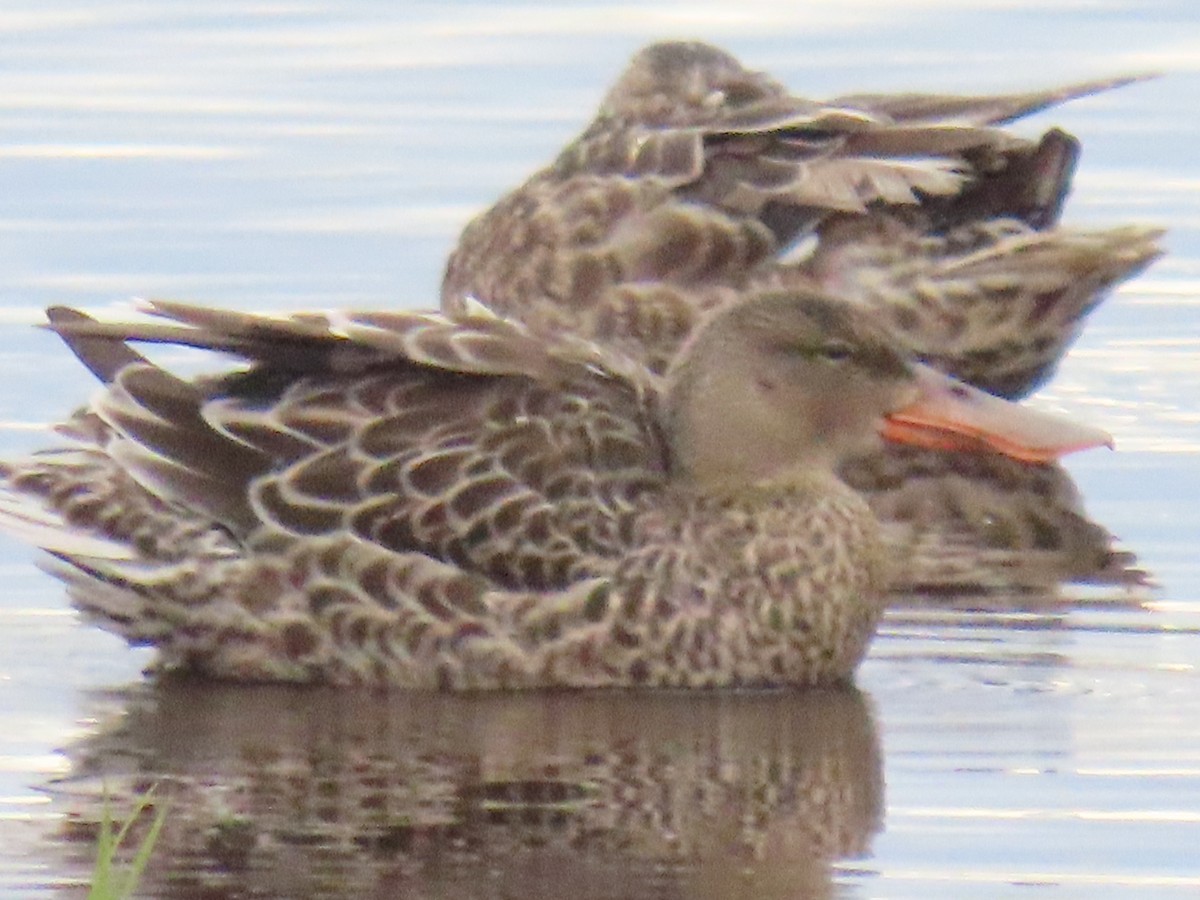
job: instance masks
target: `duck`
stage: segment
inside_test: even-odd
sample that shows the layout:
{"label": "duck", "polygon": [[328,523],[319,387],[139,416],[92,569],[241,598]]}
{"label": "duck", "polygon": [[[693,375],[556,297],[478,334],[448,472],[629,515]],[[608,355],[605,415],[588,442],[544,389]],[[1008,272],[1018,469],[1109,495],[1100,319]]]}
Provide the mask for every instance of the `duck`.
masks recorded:
{"label": "duck", "polygon": [[856,94],[821,102],[795,95],[768,74],[752,70],[718,47],[695,41],[666,41],[641,49],[607,93],[591,123],[550,163],[465,225],[445,268],[440,304],[452,314],[478,303],[545,334],[565,330],[612,345],[662,373],[706,313],[758,288],[814,287],[872,310],[919,359],[993,394],[1021,399],[1049,380],[1089,314],[1112,287],[1144,270],[1160,253],[1161,229],[1141,225],[1073,229],[1059,224],[1081,147],[1075,138],[1056,127],[1031,140],[1003,127],[1033,112],[1142,80],[1138,75],[1005,95]]}
{"label": "duck", "polygon": [[[761,290],[711,314],[663,376],[613,349],[570,333],[552,336],[479,308],[469,317],[416,311],[256,314],[164,301],[147,301],[145,321],[105,322],[66,307],[48,310],[48,323],[104,388],[65,423],[65,445],[0,465],[0,527],[43,549],[82,614],[134,644],[156,647],[159,671],[184,671],[225,680],[458,690],[611,687],[800,686],[847,682],[866,652],[883,607],[889,555],[867,503],[833,474],[841,458],[884,440],[967,453],[986,448],[1032,463],[1111,440],[1104,432],[996,398],[910,359],[867,312],[814,290]],[[136,342],[188,346],[240,357],[230,370],[185,380],[131,347]]]}

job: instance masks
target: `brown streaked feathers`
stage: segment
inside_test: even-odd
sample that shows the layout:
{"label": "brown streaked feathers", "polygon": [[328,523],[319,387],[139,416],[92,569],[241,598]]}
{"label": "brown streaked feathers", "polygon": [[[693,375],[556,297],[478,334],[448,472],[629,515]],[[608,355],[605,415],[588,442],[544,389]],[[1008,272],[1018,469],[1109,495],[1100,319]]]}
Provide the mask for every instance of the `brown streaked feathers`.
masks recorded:
{"label": "brown streaked feathers", "polygon": [[1157,228],[1075,229],[1058,225],[1079,152],[1077,140],[1055,128],[1033,141],[1000,127],[1044,108],[1139,80],[1119,78],[1020,94],[975,97],[908,94],[849,96],[821,103],[793,95],[775,80],[705,43],[665,42],[642,49],[610,90],[592,123],[554,161],[467,225],[447,266],[441,297],[444,309],[461,312],[466,303],[479,303],[544,333],[570,331],[618,348],[662,372],[705,313],[759,287],[809,285],[877,311],[914,352],[950,373],[1001,396],[1024,396],[1047,379],[1104,293],[1157,258]]}

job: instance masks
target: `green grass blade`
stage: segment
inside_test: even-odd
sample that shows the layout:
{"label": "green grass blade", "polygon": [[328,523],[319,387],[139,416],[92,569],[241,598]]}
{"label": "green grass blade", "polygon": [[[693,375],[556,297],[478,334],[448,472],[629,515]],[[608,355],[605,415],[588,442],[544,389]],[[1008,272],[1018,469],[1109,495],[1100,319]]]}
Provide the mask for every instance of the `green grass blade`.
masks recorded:
{"label": "green grass blade", "polygon": [[[124,886],[125,896],[131,896],[139,882],[152,853],[166,819],[168,804],[164,802],[159,804],[154,813],[154,818],[131,863],[127,872]],[[146,802],[139,807],[138,815],[144,810],[150,799],[149,793],[143,798]]]}
{"label": "green grass blade", "polygon": [[122,871],[115,865],[115,857],[125,842],[131,829],[153,801],[157,784],[140,796],[120,829],[115,829],[107,786],[104,787],[102,821],[97,839],[96,858],[88,900],[126,900],[133,894],[149,860],[166,819],[167,804],[160,804],[154,814],[154,818],[131,863]]}
{"label": "green grass blade", "polygon": [[105,784],[103,791],[102,817],[97,838],[96,859],[93,869],[92,882],[88,895],[88,900],[107,900],[114,897],[112,881],[112,867],[116,846],[114,839],[112,815],[109,793]]}

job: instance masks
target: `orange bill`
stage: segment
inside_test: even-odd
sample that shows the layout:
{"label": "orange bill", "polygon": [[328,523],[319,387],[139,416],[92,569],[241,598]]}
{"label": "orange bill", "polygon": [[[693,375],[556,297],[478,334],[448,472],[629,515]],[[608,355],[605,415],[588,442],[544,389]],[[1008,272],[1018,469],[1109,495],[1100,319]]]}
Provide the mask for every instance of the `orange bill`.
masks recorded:
{"label": "orange bill", "polygon": [[992,450],[1025,462],[1046,463],[1072,452],[1099,446],[1113,447],[1112,437],[1103,430],[1077,423],[1063,416],[1037,411],[996,397],[925,366],[917,365],[917,396],[913,403],[895,411],[885,418],[881,433],[885,439],[929,448],[959,451]]}

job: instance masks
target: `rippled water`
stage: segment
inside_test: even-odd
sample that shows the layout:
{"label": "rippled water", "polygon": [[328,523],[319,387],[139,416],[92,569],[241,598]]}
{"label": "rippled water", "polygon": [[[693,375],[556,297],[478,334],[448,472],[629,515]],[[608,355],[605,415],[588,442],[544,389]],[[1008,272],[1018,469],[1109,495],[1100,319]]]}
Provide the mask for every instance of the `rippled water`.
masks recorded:
{"label": "rippled water", "polygon": [[703,36],[815,97],[862,89],[999,90],[1128,71],[1160,70],[1166,77],[1039,116],[1030,129],[1058,123],[1083,138],[1086,151],[1067,219],[1088,224],[1165,224],[1170,255],[1102,307],[1043,400],[1110,428],[1121,448],[1070,462],[1092,518],[1118,535],[1159,587],[1130,594],[1072,587],[1050,596],[904,603],[891,612],[858,681],[862,694],[514,698],[332,697],[323,692],[150,685],[139,674],[149,657],[77,622],[56,582],[33,569],[31,552],[5,541],[0,559],[0,894],[46,897],[87,878],[89,805],[102,772],[113,790],[137,786],[142,772],[168,773],[180,795],[152,892],[230,896],[993,897],[1175,897],[1200,892],[1200,567],[1200,399],[1200,118],[1200,16],[1191,0],[1152,2],[940,2],[655,2],[635,5],[310,3],[6,3],[0,21],[0,448],[6,456],[48,441],[46,427],[93,388],[53,337],[28,328],[51,303],[104,307],[142,294],[248,307],[432,305],[444,257],[464,220],[544,161],[583,124],[608,82],[635,48],[658,36]]}

